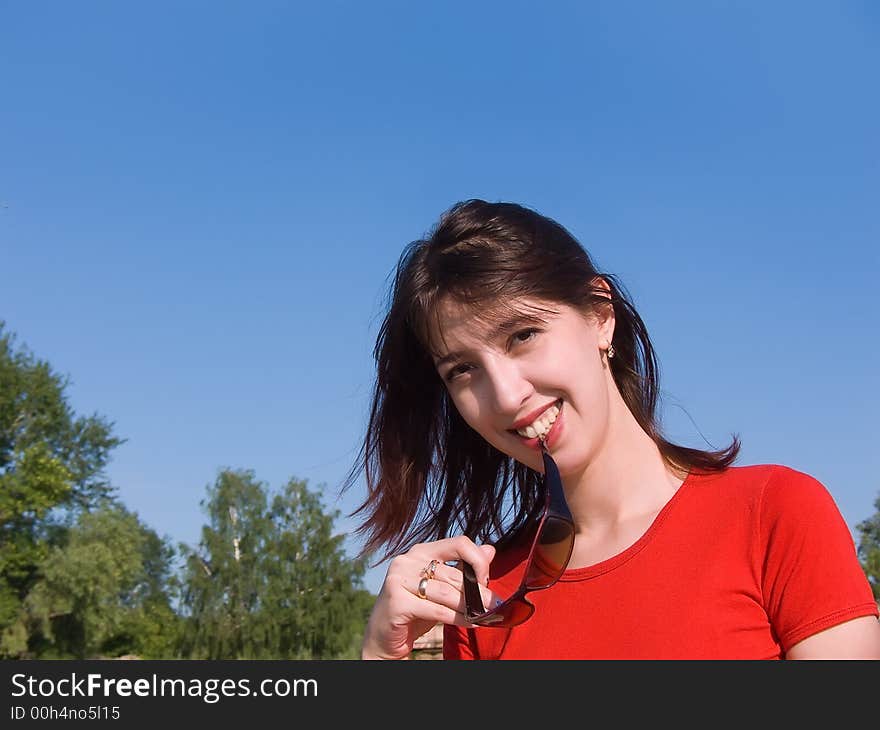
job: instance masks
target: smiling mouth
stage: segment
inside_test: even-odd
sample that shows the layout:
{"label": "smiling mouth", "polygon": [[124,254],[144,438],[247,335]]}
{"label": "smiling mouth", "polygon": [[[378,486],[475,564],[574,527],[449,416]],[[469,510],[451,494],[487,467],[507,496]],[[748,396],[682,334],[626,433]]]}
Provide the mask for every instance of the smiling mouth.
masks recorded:
{"label": "smiling mouth", "polygon": [[561,398],[550,407],[542,413],[540,417],[527,427],[521,429],[509,430],[509,432],[526,439],[545,439],[559,415],[563,402]]}

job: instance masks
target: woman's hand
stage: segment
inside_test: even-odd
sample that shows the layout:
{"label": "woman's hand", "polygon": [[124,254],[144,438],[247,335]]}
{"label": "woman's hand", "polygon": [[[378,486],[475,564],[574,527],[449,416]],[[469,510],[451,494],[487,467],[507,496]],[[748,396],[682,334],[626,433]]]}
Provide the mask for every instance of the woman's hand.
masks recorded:
{"label": "woman's hand", "polygon": [[[473,568],[483,591],[484,602],[488,605],[493,596],[488,589],[489,565],[495,554],[495,548],[489,544],[480,546],[463,536],[414,545],[409,551],[392,559],[366,628],[362,649],[362,659],[405,659],[411,654],[414,641],[438,623],[461,625],[469,625],[464,616],[463,576],[460,570],[445,563],[460,560],[468,562]],[[433,576],[423,584],[424,596],[419,596],[419,585],[431,565],[435,560]]]}

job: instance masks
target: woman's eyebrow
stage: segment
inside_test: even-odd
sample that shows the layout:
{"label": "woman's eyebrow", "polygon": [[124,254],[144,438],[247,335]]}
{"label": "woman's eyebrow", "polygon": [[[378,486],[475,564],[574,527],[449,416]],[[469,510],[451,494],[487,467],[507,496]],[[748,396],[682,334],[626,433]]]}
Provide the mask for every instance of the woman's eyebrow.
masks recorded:
{"label": "woman's eyebrow", "polygon": [[[546,320],[536,315],[519,314],[495,324],[488,334],[486,341],[492,342],[509,335],[526,326],[545,325]],[[446,354],[435,361],[435,367],[439,369],[442,366],[462,359],[466,353],[462,351],[454,351]]]}

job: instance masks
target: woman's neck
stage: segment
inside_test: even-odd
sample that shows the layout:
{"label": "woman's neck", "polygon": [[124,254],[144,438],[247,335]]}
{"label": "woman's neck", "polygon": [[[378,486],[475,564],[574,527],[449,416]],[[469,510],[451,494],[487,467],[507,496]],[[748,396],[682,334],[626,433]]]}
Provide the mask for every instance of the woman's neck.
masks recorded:
{"label": "woman's neck", "polygon": [[672,470],[664,460],[656,444],[641,427],[615,389],[604,443],[598,445],[591,462],[580,471],[563,475],[566,498],[578,529],[597,528],[607,530],[634,520],[657,514],[675,493],[685,478],[685,473]]}

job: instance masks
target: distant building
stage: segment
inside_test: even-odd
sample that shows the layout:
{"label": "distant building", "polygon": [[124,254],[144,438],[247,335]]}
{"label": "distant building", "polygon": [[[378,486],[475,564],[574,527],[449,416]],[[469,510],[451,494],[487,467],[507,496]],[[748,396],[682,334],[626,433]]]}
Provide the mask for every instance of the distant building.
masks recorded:
{"label": "distant building", "polygon": [[443,623],[438,623],[414,642],[413,649],[410,658],[416,660],[442,660],[443,656],[442,652],[443,644]]}

